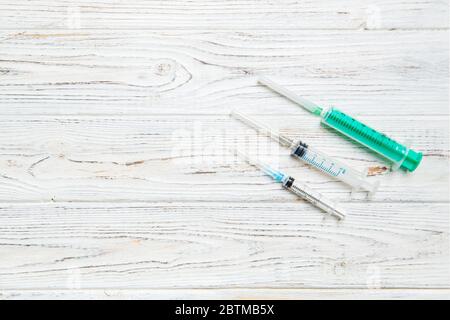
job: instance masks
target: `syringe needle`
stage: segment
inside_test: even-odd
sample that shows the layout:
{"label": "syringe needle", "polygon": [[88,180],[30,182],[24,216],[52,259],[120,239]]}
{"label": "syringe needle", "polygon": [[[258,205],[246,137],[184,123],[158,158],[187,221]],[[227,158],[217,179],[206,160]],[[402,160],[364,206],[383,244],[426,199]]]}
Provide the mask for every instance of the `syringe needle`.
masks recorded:
{"label": "syringe needle", "polygon": [[295,142],[291,139],[283,135],[281,135],[270,128],[240,112],[233,110],[230,115],[248,125],[260,133],[268,136],[282,145],[287,147],[291,147]]}
{"label": "syringe needle", "polygon": [[301,97],[293,92],[282,86],[263,76],[259,76],[258,81],[259,83],[264,85],[281,95],[300,105],[305,109],[316,115],[320,115],[322,108],[314,103],[308,100]]}
{"label": "syringe needle", "polygon": [[246,153],[240,150],[236,149],[232,149],[233,153],[237,155],[246,161],[250,164],[255,166],[271,177],[275,180],[279,182],[281,182],[285,176],[282,172],[279,171],[274,169],[267,164],[264,163],[254,158],[252,158]]}

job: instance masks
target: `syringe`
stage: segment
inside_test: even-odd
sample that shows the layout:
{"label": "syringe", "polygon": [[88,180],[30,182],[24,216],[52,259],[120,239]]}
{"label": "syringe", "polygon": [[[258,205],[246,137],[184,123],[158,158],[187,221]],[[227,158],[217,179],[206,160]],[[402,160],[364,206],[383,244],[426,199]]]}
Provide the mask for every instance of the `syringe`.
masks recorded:
{"label": "syringe", "polygon": [[248,116],[236,111],[232,111],[231,116],[243,122],[253,128],[260,133],[268,136],[282,145],[291,149],[291,155],[296,158],[301,160],[315,168],[351,186],[355,190],[363,190],[368,192],[371,197],[376,191],[379,184],[369,182],[365,174],[354,169],[345,164],[314,148],[301,141],[296,142],[288,137],[287,137],[276,132],[263,124],[256,121]]}
{"label": "syringe", "polygon": [[325,197],[321,194],[305,184],[302,183],[292,177],[272,168],[268,165],[250,157],[243,152],[235,149],[234,153],[245,159],[249,163],[257,167],[270,176],[276,181],[282,183],[282,186],[294,194],[306,200],[327,213],[341,219],[345,218],[345,211],[337,206],[335,202]]}
{"label": "syringe", "polygon": [[414,151],[407,146],[401,144],[390,138],[384,134],[377,131],[337,109],[332,106],[326,110],[312,102],[305,99],[297,95],[291,91],[283,87],[264,77],[259,77],[259,82],[303,107],[305,109],[316,115],[320,116],[323,123],[383,156],[392,162],[392,170],[402,168],[411,172],[415,170],[421,161],[423,153]]}

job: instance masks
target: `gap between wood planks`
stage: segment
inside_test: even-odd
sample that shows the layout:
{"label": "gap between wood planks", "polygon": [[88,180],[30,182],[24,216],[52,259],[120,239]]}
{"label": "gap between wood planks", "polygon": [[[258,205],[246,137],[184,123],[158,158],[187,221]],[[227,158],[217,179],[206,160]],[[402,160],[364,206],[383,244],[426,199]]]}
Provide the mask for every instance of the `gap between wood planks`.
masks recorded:
{"label": "gap between wood planks", "polygon": [[187,297],[199,299],[381,299],[449,299],[450,295],[450,290],[437,288],[411,289],[299,289],[261,289],[249,288],[229,289],[225,288],[221,289],[204,289],[200,288],[182,289],[101,289],[85,290],[81,289],[75,290],[67,289],[57,290],[44,289],[0,290],[0,299],[65,299],[69,298],[94,299],[182,299]]}

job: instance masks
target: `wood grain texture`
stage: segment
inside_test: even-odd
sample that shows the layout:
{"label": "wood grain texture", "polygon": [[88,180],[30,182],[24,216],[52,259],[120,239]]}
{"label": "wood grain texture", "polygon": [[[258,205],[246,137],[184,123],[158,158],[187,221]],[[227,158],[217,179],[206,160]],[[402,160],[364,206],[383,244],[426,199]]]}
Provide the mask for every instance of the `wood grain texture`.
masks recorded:
{"label": "wood grain texture", "polygon": [[[143,117],[39,117],[33,116],[17,118],[10,116],[0,119],[0,201],[213,201],[297,201],[296,197],[282,189],[280,185],[241,159],[235,158],[227,149],[239,147],[301,179],[331,198],[337,198],[341,201],[366,201],[364,192],[351,195],[351,189],[330,177],[308,167],[298,160],[289,157],[289,150],[248,128],[238,121],[227,116],[205,116],[189,117],[168,115]],[[401,172],[389,172],[383,160],[337,135],[304,116],[260,116],[255,117],[294,138],[299,138],[350,164],[361,171],[370,167],[377,172],[376,176],[367,178],[372,181],[381,180],[381,188],[371,201],[423,202],[448,201],[449,187],[449,143],[448,123],[440,117],[430,116],[426,122],[423,117],[363,117],[384,132],[389,132],[401,141],[412,138],[415,148],[425,153],[423,163],[412,175]]]}
{"label": "wood grain texture", "polygon": [[289,1],[263,0],[229,1],[225,0],[207,1],[202,0],[190,1],[127,1],[115,0],[89,1],[85,0],[39,1],[33,0],[24,2],[2,1],[0,5],[0,19],[3,29],[17,28],[80,29],[135,29],[139,30],[152,29],[223,29],[240,30],[257,29],[361,29],[422,28],[448,28],[448,0],[427,0],[418,2],[413,0],[393,1],[379,0]]}
{"label": "wood grain texture", "polygon": [[448,236],[449,204],[386,204],[380,203],[348,204],[349,218],[340,223],[333,218],[325,218],[316,208],[304,203],[196,203],[159,203],[140,204],[9,204],[0,206],[0,255],[9,258],[0,260],[0,288],[5,289],[34,289],[158,288],[354,288],[449,288],[449,241]]}
{"label": "wood grain texture", "polygon": [[232,108],[244,108],[250,112],[273,114],[306,114],[295,105],[256,83],[256,74],[268,75],[300,94],[326,106],[335,105],[354,115],[448,115],[449,85],[448,72],[449,38],[447,30],[429,31],[271,31],[227,32],[170,31],[137,33],[133,31],[73,31],[17,30],[2,32],[3,40],[0,44],[0,114],[187,114],[228,114]]}
{"label": "wood grain texture", "polygon": [[33,300],[52,299],[60,300],[73,299],[125,300],[132,299],[140,300],[141,299],[169,299],[173,300],[186,299],[209,299],[213,300],[226,299],[241,300],[239,299],[254,300],[305,300],[342,299],[349,300],[385,299],[428,300],[434,299],[447,300],[450,298],[450,289],[272,289],[256,289],[240,288],[238,289],[121,289],[105,289],[101,290],[97,289],[91,290],[76,289],[58,290],[0,290],[0,299],[7,300],[16,300],[29,299]]}
{"label": "wood grain texture", "polygon": [[[449,205],[449,4],[447,0],[251,1],[159,1],[79,0],[9,1],[0,1],[0,299],[125,298],[310,299],[323,298],[450,298]],[[389,172],[383,160],[319,125],[318,121],[297,106],[256,83],[257,74],[267,75],[307,98],[325,106],[334,105],[402,142],[411,139],[413,148],[424,153],[424,160],[415,173]],[[370,181],[381,180],[380,190],[371,201],[289,157],[287,151],[227,116],[233,108],[248,113],[287,135],[303,140],[360,169],[369,169]],[[348,211],[348,218],[340,223],[282,189],[257,169],[228,155],[227,148],[238,145],[310,184],[315,189],[340,202]]]}

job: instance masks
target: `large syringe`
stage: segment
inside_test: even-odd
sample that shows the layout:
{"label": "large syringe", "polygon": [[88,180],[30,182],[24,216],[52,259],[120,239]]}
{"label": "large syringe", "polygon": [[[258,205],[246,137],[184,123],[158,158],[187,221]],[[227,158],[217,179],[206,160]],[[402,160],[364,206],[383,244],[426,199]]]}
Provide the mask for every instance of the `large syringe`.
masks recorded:
{"label": "large syringe", "polygon": [[331,107],[326,110],[312,102],[305,99],[297,95],[291,91],[283,87],[264,77],[259,77],[259,82],[296,103],[312,113],[321,117],[323,123],[332,128],[374,151],[386,158],[392,163],[392,169],[402,168],[411,172],[415,170],[421,161],[422,157],[422,153],[413,150],[406,146],[401,144],[396,141],[355,119],[335,108]]}
{"label": "large syringe", "polygon": [[234,153],[245,159],[249,163],[257,167],[270,176],[276,181],[282,183],[282,186],[294,194],[306,200],[327,213],[341,219],[345,218],[345,211],[341,208],[333,201],[325,197],[321,194],[305,184],[300,182],[296,179],[278,170],[273,169],[268,165],[260,161],[251,158],[245,153],[238,150],[234,150]]}
{"label": "large syringe", "polygon": [[282,145],[291,149],[291,155],[301,160],[315,168],[349,185],[355,190],[362,190],[367,191],[371,196],[375,193],[378,187],[378,183],[372,183],[367,180],[367,175],[354,169],[322,152],[312,147],[301,141],[295,141],[281,134],[241,113],[234,110],[230,115],[253,128],[260,133],[270,137]]}

